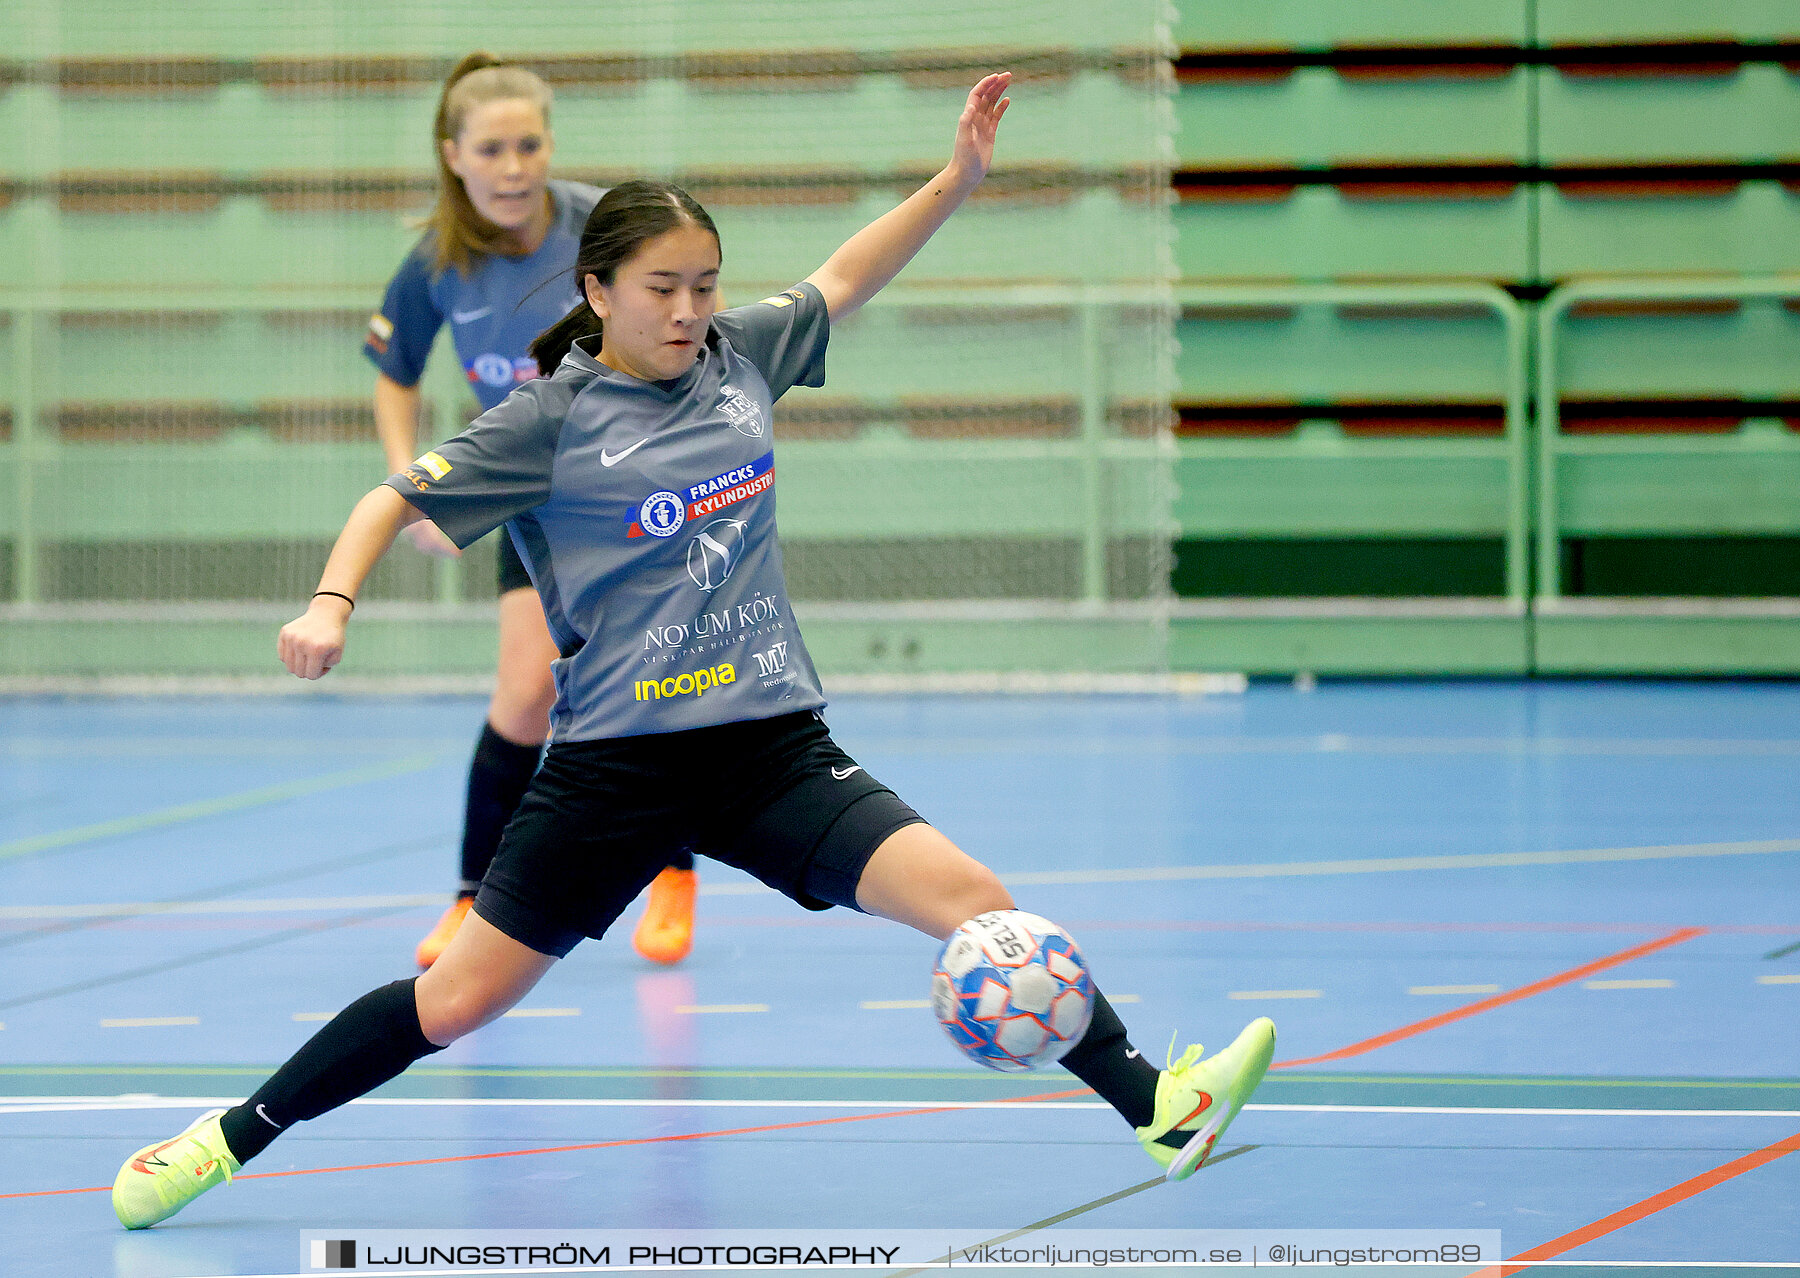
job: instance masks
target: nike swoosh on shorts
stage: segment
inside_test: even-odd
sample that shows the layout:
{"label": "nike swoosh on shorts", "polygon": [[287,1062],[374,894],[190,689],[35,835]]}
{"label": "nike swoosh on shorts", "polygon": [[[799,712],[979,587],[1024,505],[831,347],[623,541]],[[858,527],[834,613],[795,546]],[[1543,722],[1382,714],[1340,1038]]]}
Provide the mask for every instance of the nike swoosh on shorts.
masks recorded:
{"label": "nike swoosh on shorts", "polygon": [[647,437],[616,454],[609,454],[603,447],[600,459],[603,466],[609,468],[615,465],[631,454],[648,441]]}

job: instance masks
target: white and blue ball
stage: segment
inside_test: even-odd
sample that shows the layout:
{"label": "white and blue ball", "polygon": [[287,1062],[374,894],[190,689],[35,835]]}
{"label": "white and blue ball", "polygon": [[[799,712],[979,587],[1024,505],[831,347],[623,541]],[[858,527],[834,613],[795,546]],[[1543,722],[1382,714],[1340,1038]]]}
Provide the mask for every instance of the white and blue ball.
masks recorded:
{"label": "white and blue ball", "polygon": [[932,978],[932,1009],[952,1040],[971,1060],[998,1071],[1027,1071],[1060,1060],[1086,1032],[1093,1008],[1093,984],[1085,961],[1073,938],[1051,921],[1021,910],[988,911],[966,922],[948,938],[937,959]]}

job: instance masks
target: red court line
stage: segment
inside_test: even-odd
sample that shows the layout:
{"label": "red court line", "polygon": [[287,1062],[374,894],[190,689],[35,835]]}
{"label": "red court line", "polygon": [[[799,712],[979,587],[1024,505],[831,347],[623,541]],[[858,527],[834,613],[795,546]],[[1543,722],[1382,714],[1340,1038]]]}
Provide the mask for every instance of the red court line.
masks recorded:
{"label": "red court line", "polygon": [[[1288,1068],[1358,1055],[1509,1003],[1514,1002],[1706,934],[1707,929],[1692,926],[1533,983],[1397,1029],[1323,1055],[1272,1063],[1271,1068]],[[570,1152],[806,1128],[891,1117],[953,1112],[953,1108],[920,1108],[802,1121],[793,1123],[568,1146],[526,1149],[398,1162],[247,1174],[240,1180],[462,1162],[554,1152]],[[110,1190],[110,1186],[0,1194],[0,1200]],[[1083,1089],[1009,1098],[1012,1102],[1051,1100],[1091,1094],[1091,1089]]]}
{"label": "red court line", "polygon": [[1704,935],[1707,928],[1692,927],[1683,929],[1524,986],[1484,999],[1321,1055],[1276,1062],[1270,1067],[1278,1069],[1336,1060],[1359,1055],[1477,1014],[1521,1000]]}
{"label": "red court line", "polygon": [[1520,1253],[1502,1264],[1477,1271],[1469,1278],[1503,1278],[1531,1267],[1535,1263],[1551,1259],[1590,1241],[1615,1231],[1722,1183],[1800,1149],[1800,1132],[1789,1137],[1708,1171],[1594,1222]]}
{"label": "red court line", "polygon": [[[531,1148],[413,1160],[245,1174],[234,1179],[248,1180],[480,1161],[540,1154],[586,1151],[801,1129],[895,1117],[960,1112],[954,1105],[877,1112],[776,1124],[552,1147]],[[94,1192],[110,1192],[111,1185],[93,1187],[0,1194],[0,1201]],[[1087,1088],[1007,1098],[1003,1103],[1050,1101],[1091,1094]]]}

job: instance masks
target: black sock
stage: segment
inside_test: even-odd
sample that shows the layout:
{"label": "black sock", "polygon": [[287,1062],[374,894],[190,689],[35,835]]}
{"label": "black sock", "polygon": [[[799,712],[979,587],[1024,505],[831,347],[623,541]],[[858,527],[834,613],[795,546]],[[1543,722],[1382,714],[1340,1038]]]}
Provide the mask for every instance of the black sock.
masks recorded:
{"label": "black sock", "polygon": [[472,895],[479,886],[499,846],[504,829],[525,794],[542,755],[540,745],[520,745],[507,740],[486,722],[473,756],[469,775],[461,859],[462,895]]}
{"label": "black sock", "polygon": [[1096,987],[1091,1022],[1086,1034],[1059,1062],[1115,1108],[1134,1128],[1150,1125],[1154,1117],[1156,1084],[1161,1071],[1147,1060],[1129,1043],[1124,1026],[1103,994]]}
{"label": "black sock", "polygon": [[691,872],[694,868],[694,857],[691,849],[683,848],[670,855],[667,863],[669,868]]}
{"label": "black sock", "polygon": [[424,1037],[418,1015],[412,978],[383,986],[357,999],[323,1027],[244,1103],[229,1110],[219,1119],[227,1145],[241,1164],[254,1157],[292,1123],[317,1117],[398,1076],[416,1060],[442,1049]]}

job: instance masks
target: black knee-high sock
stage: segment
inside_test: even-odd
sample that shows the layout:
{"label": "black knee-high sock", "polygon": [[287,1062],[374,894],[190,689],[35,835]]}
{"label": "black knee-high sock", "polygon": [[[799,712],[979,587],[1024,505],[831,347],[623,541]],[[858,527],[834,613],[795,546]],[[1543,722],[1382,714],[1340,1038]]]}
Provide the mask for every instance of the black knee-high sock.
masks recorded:
{"label": "black knee-high sock", "polygon": [[424,1037],[418,1016],[412,979],[385,985],[357,999],[321,1029],[243,1104],[229,1110],[219,1119],[228,1146],[242,1164],[259,1153],[292,1123],[317,1117],[398,1076],[416,1060],[443,1049]]}
{"label": "black knee-high sock", "polygon": [[523,797],[539,763],[541,748],[538,744],[519,745],[498,734],[490,723],[485,722],[470,767],[461,860],[461,894],[472,895],[478,888],[499,845],[503,831]]}
{"label": "black knee-high sock", "polygon": [[1115,1108],[1135,1128],[1149,1125],[1154,1117],[1155,1091],[1160,1070],[1141,1056],[1128,1039],[1125,1028],[1103,994],[1096,987],[1091,1022],[1086,1034],[1059,1062]]}

